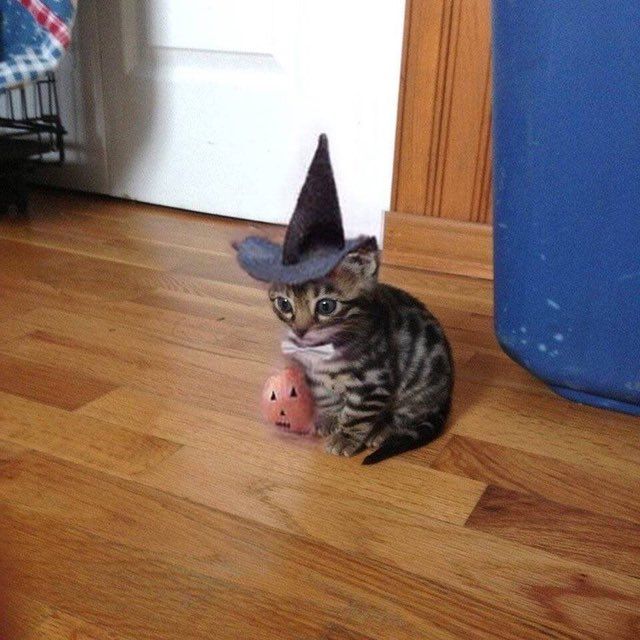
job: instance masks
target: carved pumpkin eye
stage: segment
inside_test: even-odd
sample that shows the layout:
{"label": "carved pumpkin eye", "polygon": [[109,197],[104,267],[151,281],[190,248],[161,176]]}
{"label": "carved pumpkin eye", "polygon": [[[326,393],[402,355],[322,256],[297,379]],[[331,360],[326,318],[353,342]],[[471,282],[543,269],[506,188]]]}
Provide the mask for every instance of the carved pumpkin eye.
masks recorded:
{"label": "carved pumpkin eye", "polygon": [[297,396],[298,398],[298,394],[295,387],[293,387],[291,388],[290,397],[296,398]]}
{"label": "carved pumpkin eye", "polygon": [[275,391],[273,391],[271,392],[270,401],[274,401],[276,400],[276,396]]}

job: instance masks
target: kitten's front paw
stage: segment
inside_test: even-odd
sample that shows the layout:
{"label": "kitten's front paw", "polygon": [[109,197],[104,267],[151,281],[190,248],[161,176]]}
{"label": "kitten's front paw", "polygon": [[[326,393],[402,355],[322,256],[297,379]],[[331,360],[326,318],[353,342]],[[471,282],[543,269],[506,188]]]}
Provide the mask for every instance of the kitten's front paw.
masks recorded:
{"label": "kitten's front paw", "polygon": [[360,442],[354,440],[350,437],[340,432],[336,432],[329,436],[326,443],[325,448],[327,452],[335,455],[350,456],[354,455],[362,446]]}

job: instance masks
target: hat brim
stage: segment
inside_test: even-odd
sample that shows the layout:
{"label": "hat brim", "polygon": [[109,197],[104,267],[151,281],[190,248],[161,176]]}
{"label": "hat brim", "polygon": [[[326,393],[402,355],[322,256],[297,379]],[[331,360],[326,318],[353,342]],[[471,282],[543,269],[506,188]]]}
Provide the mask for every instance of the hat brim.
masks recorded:
{"label": "hat brim", "polygon": [[282,262],[282,247],[264,238],[252,236],[246,238],[235,246],[239,264],[250,276],[261,281],[295,285],[327,276],[342,260],[349,253],[376,239],[366,236],[346,240],[343,249],[329,248],[319,249],[306,255],[296,264],[286,265]]}

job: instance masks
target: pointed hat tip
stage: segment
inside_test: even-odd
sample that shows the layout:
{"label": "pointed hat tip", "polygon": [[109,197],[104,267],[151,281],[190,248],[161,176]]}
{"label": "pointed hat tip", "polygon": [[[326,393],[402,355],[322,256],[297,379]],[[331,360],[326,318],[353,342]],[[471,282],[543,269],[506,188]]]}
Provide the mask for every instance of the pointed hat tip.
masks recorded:
{"label": "pointed hat tip", "polygon": [[328,145],[328,139],[326,134],[322,132],[319,136],[318,141],[318,147],[322,147],[326,148]]}

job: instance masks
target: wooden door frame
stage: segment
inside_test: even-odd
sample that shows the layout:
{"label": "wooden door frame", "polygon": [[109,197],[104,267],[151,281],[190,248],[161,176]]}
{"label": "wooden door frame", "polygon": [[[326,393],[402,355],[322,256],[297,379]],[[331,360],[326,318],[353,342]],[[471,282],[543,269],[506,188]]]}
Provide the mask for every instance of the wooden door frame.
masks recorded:
{"label": "wooden door frame", "polygon": [[390,263],[487,278],[492,278],[491,185],[491,146],[490,137],[491,103],[489,0],[406,0],[405,27],[399,96],[391,210],[385,217],[385,260]]}

